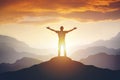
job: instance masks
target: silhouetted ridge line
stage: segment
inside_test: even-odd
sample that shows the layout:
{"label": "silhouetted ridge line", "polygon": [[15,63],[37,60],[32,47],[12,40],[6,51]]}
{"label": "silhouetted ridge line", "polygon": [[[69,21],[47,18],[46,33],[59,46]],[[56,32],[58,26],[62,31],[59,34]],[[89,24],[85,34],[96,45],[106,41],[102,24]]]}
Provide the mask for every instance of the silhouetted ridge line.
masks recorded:
{"label": "silhouetted ridge line", "polygon": [[92,66],[87,66],[79,62],[71,60],[70,58],[66,57],[55,57],[50,60],[37,65],[32,66],[32,67],[24,69],[18,71],[5,73],[0,75],[0,80],[120,80],[120,71],[114,71],[106,69],[103,69]]}

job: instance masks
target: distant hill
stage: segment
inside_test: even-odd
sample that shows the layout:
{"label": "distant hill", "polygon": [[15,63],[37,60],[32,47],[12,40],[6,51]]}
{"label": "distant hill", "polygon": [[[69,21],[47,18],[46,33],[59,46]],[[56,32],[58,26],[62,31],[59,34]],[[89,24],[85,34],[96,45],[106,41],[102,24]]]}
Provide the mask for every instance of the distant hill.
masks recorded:
{"label": "distant hill", "polygon": [[42,64],[35,65],[29,68],[23,69],[18,71],[10,72],[5,73],[0,75],[0,80],[120,80],[120,71],[113,71],[111,70],[98,68],[93,66],[85,65],[79,62],[74,61],[69,58],[65,57],[57,57],[53,58],[49,61],[41,63]]}
{"label": "distant hill", "polygon": [[92,55],[84,59],[82,59],[79,61],[87,65],[93,65],[97,67],[110,69],[115,70],[120,70],[120,55],[109,55],[104,53],[100,53],[98,54]]}
{"label": "distant hill", "polygon": [[77,46],[76,49],[77,49],[70,57],[76,60],[80,60],[80,59],[88,57],[88,56],[100,53],[107,53],[109,55],[120,55],[120,31],[116,36],[111,38],[112,39],[106,40],[100,40],[87,45],[81,46]]}
{"label": "distant hill", "polygon": [[88,47],[93,46],[104,46],[108,48],[112,48],[119,49],[120,47],[120,31],[117,35],[109,40],[100,40],[93,43]]}
{"label": "distant hill", "polygon": [[[3,45],[10,47],[18,51],[23,52],[27,52],[25,51],[29,49],[29,46],[23,42],[11,37],[3,35],[0,35],[0,45]],[[1,47],[3,46],[0,46]]]}
{"label": "distant hill", "polygon": [[[21,58],[26,57],[37,58],[46,60],[47,59],[48,59],[53,56],[50,51],[51,50],[42,49],[38,49],[32,48],[23,42],[16,39],[8,36],[0,35],[0,63],[12,63]],[[48,54],[50,55],[47,55]]]}
{"label": "distant hill", "polygon": [[0,45],[0,63],[13,63],[17,60],[22,58],[23,57],[32,57],[33,56],[34,58],[33,54],[26,52],[17,52],[14,48],[10,47],[7,47],[9,46],[2,44],[4,45]]}
{"label": "distant hill", "polygon": [[100,53],[105,53],[109,55],[120,55],[120,49],[106,48],[108,47],[100,46],[96,46],[94,47],[89,47],[85,49],[80,49],[75,52],[71,55],[72,58],[76,60],[81,60],[79,59],[85,58],[91,55],[94,55]]}
{"label": "distant hill", "polygon": [[30,67],[36,64],[38,64],[42,62],[43,61],[39,60],[31,58],[30,58],[25,57],[21,59],[16,61],[16,62],[12,64],[6,63],[4,63],[0,64],[0,73],[8,72],[9,71],[13,71],[20,70],[21,69]]}
{"label": "distant hill", "polygon": [[36,53],[45,52],[45,50],[35,49],[37,48],[32,48],[22,41],[20,41],[12,37],[3,35],[0,35],[0,47],[4,46],[2,45],[12,48],[18,52],[23,52]]}
{"label": "distant hill", "polygon": [[118,34],[108,40],[100,40],[93,42],[93,43],[82,46],[78,46],[75,48],[80,49],[78,48],[84,49],[89,47],[102,46],[106,47],[107,48],[119,49],[120,47],[120,31]]}

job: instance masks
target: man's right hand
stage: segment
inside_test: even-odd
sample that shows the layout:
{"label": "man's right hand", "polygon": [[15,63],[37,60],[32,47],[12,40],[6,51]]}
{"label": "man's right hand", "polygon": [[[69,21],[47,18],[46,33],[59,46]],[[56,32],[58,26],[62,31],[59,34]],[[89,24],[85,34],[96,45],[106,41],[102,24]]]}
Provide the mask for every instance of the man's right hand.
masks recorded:
{"label": "man's right hand", "polygon": [[75,26],[74,29],[77,29]]}

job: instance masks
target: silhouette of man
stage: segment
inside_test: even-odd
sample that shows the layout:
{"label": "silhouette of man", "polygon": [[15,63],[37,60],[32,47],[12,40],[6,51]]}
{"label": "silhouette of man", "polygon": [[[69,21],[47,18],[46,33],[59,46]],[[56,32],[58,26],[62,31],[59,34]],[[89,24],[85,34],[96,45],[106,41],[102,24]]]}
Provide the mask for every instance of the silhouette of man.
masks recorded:
{"label": "silhouette of man", "polygon": [[67,54],[66,56],[66,50],[65,39],[66,33],[70,32],[78,28],[74,27],[73,29],[67,31],[63,31],[64,29],[64,27],[62,25],[60,28],[60,31],[52,29],[49,27],[46,28],[57,33],[58,35],[59,40],[58,43],[58,56],[60,56],[61,50],[62,47],[64,50],[64,55],[66,58]]}

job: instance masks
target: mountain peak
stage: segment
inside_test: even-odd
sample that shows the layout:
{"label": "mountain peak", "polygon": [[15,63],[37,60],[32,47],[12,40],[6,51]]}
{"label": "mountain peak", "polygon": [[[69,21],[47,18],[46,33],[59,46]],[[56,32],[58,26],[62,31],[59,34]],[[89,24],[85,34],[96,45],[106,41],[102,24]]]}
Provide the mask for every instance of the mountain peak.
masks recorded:
{"label": "mountain peak", "polygon": [[120,37],[120,32],[116,34],[118,35],[116,36]]}
{"label": "mountain peak", "polygon": [[50,61],[57,62],[65,62],[72,61],[71,58],[62,56],[58,57],[55,57],[50,60]]}

